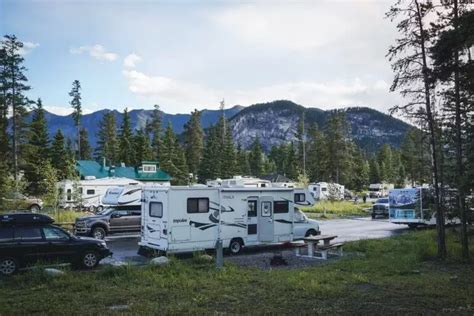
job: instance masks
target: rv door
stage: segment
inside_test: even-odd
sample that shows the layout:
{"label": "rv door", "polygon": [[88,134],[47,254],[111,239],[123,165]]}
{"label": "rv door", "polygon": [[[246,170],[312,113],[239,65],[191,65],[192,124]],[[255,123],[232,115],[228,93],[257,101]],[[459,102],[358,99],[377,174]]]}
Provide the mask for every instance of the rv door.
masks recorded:
{"label": "rv door", "polygon": [[167,205],[167,194],[163,192],[154,193],[151,199],[147,199],[142,208],[143,212],[142,216],[144,220],[143,221],[142,233],[144,238],[147,242],[156,246],[164,246],[160,243],[160,239],[166,239],[168,234],[166,225],[167,221],[167,212],[165,212]]}
{"label": "rv door", "polygon": [[273,197],[260,197],[258,205],[258,229],[257,227],[258,235],[258,240],[261,242],[272,242],[274,239],[274,231],[273,208]]}

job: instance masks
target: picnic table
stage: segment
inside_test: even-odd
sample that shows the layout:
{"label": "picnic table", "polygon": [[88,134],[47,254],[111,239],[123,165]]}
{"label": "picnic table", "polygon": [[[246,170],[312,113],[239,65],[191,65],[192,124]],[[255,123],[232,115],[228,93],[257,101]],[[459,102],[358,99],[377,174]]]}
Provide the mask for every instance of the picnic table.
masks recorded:
{"label": "picnic table", "polygon": [[[308,254],[305,257],[322,259],[326,260],[327,258],[328,250],[333,249],[337,249],[340,256],[342,256],[342,243],[337,243],[331,244],[331,241],[338,237],[335,235],[319,235],[315,236],[311,236],[303,238],[303,240],[307,246],[308,250]],[[296,255],[301,256],[299,249],[300,248],[296,248]],[[315,256],[315,252],[321,254],[321,256]],[[318,245],[320,241],[324,241],[322,245]]]}

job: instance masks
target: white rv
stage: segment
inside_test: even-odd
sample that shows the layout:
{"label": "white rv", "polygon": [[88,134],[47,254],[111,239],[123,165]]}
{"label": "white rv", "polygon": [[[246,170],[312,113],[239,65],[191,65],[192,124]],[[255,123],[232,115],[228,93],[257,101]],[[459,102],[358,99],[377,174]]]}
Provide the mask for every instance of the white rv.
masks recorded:
{"label": "white rv", "polygon": [[139,185],[141,182],[128,178],[112,177],[97,179],[93,177],[87,177],[83,180],[76,181],[66,180],[59,182],[58,185],[60,192],[60,205],[65,208],[83,207],[98,211],[102,210],[105,204],[101,201],[106,192],[111,187],[133,185]]}
{"label": "white rv", "polygon": [[394,189],[394,185],[393,184],[381,183],[377,183],[373,184],[369,184],[369,197],[372,198],[379,198],[388,196],[390,190]]}
{"label": "white rv", "polygon": [[313,183],[309,184],[308,189],[311,193],[315,200],[329,200],[327,199],[344,200],[344,193],[345,189],[344,186],[336,183],[319,182],[317,183]]}
{"label": "white rv", "polygon": [[142,200],[142,228],[140,246],[144,249],[149,248],[169,253],[189,252],[214,248],[218,239],[222,240],[224,247],[229,249],[231,253],[237,253],[245,246],[251,246],[264,244],[288,242],[302,238],[306,236],[319,234],[319,226],[316,221],[308,219],[303,213],[296,209],[293,200],[295,190],[286,188],[204,187],[200,186],[170,187],[144,186]]}
{"label": "white rv", "polygon": [[128,185],[126,186],[122,186],[110,187],[106,192],[101,202],[105,205],[111,206],[132,205],[141,205],[142,185]]}
{"label": "white rv", "polygon": [[269,187],[273,186],[270,181],[252,177],[239,176],[235,176],[230,179],[223,179],[217,178],[219,179],[207,181],[207,186],[214,187]]}

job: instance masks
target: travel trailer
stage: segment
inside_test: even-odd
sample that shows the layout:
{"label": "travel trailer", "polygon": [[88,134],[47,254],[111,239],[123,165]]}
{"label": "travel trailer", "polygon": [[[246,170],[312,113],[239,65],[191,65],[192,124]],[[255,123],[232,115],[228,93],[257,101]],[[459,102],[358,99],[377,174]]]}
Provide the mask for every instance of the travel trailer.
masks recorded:
{"label": "travel trailer", "polygon": [[136,205],[141,205],[142,185],[128,185],[126,186],[122,186],[110,187],[106,192],[102,200],[103,204],[109,206]]}
{"label": "travel trailer", "polygon": [[66,180],[57,183],[60,191],[60,206],[66,208],[77,208],[75,207],[87,208],[94,211],[101,211],[105,205],[102,201],[102,199],[106,192],[111,187],[133,185],[139,185],[141,182],[128,178],[112,177],[97,179],[92,176],[90,176],[78,181]]}
{"label": "travel trailer", "polygon": [[341,185],[334,183],[319,182],[317,183],[313,183],[309,184],[308,189],[316,201],[321,200],[326,200],[330,199],[339,200],[344,200],[344,195],[345,189],[343,185]]}
{"label": "travel trailer", "polygon": [[389,190],[394,189],[394,185],[393,184],[381,183],[377,183],[373,184],[369,184],[369,197],[372,198],[379,198],[388,196]]}
{"label": "travel trailer", "polygon": [[230,179],[219,179],[207,181],[206,185],[212,187],[269,187],[273,185],[270,181],[252,177],[235,176]]}
{"label": "travel trailer", "polygon": [[243,187],[228,187],[178,186],[167,187],[151,186],[144,186],[142,197],[142,228],[140,246],[142,252],[151,249],[171,253],[189,252],[214,248],[218,239],[223,241],[223,247],[228,248],[234,254],[240,252],[243,246],[254,246],[264,244],[288,242],[302,238],[306,236],[319,234],[319,226],[316,221],[308,219],[302,212],[294,207],[294,189],[284,188],[262,187],[255,188]]}
{"label": "travel trailer", "polygon": [[[429,188],[423,187],[415,187],[417,188],[393,189],[389,191],[389,221],[396,224],[405,224],[412,228],[422,225],[436,225],[436,215],[433,209],[433,196]],[[450,218],[446,217],[446,224],[454,224],[459,223],[459,218]]]}

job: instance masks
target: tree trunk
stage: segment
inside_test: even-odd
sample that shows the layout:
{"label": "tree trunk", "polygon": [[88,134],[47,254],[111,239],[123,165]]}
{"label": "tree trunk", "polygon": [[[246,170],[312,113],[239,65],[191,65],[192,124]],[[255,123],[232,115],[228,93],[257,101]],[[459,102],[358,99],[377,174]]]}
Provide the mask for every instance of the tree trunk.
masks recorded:
{"label": "tree trunk", "polygon": [[438,256],[439,258],[444,260],[446,256],[445,229],[444,211],[441,206],[438,170],[438,151],[436,139],[436,124],[433,112],[432,112],[430,91],[426,49],[425,44],[425,31],[423,25],[419,2],[415,0],[417,10],[418,22],[418,27],[420,32],[421,38],[420,40],[423,65],[423,75],[425,95],[426,111],[427,118],[430,134],[430,140],[432,155],[432,164],[435,193],[435,208],[437,232]]}
{"label": "tree trunk", "polygon": [[[464,168],[462,158],[462,138],[461,115],[460,85],[459,70],[459,53],[455,49],[454,58],[455,67],[454,70],[455,103],[455,144],[456,150],[456,183],[458,191],[457,202],[457,208],[461,215],[461,234],[462,256],[466,261],[469,257],[469,252],[467,232],[467,216],[465,206],[465,199],[463,178]],[[454,0],[454,19],[453,23],[456,30],[458,27],[458,1]]]}

